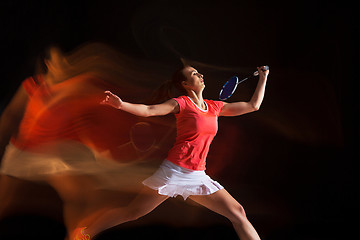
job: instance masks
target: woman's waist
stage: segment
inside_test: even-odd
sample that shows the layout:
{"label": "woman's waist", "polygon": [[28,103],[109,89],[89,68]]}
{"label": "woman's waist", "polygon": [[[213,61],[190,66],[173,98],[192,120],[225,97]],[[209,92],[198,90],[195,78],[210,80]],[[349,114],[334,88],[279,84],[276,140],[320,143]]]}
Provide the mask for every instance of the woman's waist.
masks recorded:
{"label": "woman's waist", "polygon": [[205,175],[205,171],[203,170],[195,170],[183,167],[172,162],[166,159],[165,159],[161,165],[162,168],[168,168],[172,170],[173,171],[177,172],[181,174],[201,175]]}

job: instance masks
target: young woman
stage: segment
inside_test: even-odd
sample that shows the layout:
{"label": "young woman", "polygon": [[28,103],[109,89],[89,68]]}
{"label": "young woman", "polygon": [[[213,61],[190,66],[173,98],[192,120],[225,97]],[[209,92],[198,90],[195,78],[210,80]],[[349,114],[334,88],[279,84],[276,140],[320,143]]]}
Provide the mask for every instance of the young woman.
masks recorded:
{"label": "young woman", "polygon": [[145,117],[166,115],[171,113],[175,114],[177,121],[177,133],[176,142],[169,152],[167,157],[156,172],[143,182],[144,188],[134,200],[127,207],[108,210],[86,227],[77,228],[73,235],[75,239],[87,239],[106,229],[125,222],[135,220],[150,212],[169,197],[182,195],[184,199],[189,198],[213,211],[223,215],[231,221],[238,235],[241,240],[250,240],[261,239],[247,218],[243,207],[217,182],[208,177],[204,170],[209,147],[217,131],[217,116],[237,116],[258,110],[263,100],[267,78],[269,71],[262,67],[258,67],[259,79],[256,89],[250,101],[229,103],[204,99],[202,94],[205,87],[204,76],[191,66],[185,66],[174,74],[171,84],[181,91],[186,95],[171,99],[163,103],[155,105],[134,104],[122,101],[119,97],[109,91],[105,91],[106,97],[101,103],[130,113],[138,116]]}

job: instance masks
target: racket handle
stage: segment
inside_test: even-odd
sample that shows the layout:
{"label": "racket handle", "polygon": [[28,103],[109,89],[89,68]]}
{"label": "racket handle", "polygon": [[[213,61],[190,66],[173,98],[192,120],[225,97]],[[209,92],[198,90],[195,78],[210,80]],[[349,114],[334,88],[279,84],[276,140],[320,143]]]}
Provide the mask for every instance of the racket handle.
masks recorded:
{"label": "racket handle", "polygon": [[[266,65],[262,71],[264,71],[269,70],[269,66]],[[256,70],[253,74],[253,76],[258,76],[259,74],[258,70],[257,72]]]}

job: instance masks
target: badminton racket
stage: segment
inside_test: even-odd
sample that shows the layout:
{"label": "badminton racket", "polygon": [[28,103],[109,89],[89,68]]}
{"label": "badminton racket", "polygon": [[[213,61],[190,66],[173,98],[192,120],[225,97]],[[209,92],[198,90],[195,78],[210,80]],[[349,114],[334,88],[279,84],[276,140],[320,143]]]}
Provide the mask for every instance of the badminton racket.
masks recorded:
{"label": "badminton racket", "polygon": [[[220,91],[219,98],[221,100],[226,100],[232,96],[236,89],[238,85],[239,84],[255,76],[258,76],[260,72],[256,71],[251,75],[241,80],[236,76],[233,76],[225,83]],[[262,70],[263,71],[269,70],[269,66],[265,66]]]}

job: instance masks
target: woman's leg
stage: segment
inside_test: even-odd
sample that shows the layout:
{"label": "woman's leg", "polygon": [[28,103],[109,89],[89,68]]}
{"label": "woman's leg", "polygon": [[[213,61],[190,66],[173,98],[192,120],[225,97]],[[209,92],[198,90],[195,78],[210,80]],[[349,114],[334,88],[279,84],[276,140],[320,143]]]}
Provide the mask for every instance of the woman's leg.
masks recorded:
{"label": "woman's leg", "polygon": [[14,202],[14,198],[16,197],[16,194],[21,185],[21,180],[5,175],[0,175],[0,219],[1,219],[7,215],[12,202]]}
{"label": "woman's leg", "polygon": [[234,227],[237,234],[241,240],[260,240],[260,238],[256,231],[247,218],[243,207],[224,189],[222,189],[210,195],[198,195],[190,196],[190,199],[208,208],[209,209],[226,217],[231,221]]}
{"label": "woman's leg", "polygon": [[83,232],[88,235],[93,236],[107,229],[112,227],[126,222],[135,220],[149,213],[153,210],[164,201],[169,197],[167,196],[161,195],[156,191],[147,187],[143,187],[143,188],[134,200],[126,207],[114,208],[96,214],[88,219],[97,219],[92,222],[94,223],[86,224],[81,224],[78,226],[85,226],[89,227]]}
{"label": "woman's leg", "polygon": [[47,179],[48,184],[54,188],[62,200],[63,202],[63,211],[64,223],[66,227],[68,232],[72,232],[76,227],[78,222],[90,213],[96,205],[98,198],[95,190],[96,188],[96,181],[92,177],[83,175],[58,174],[52,175]]}

